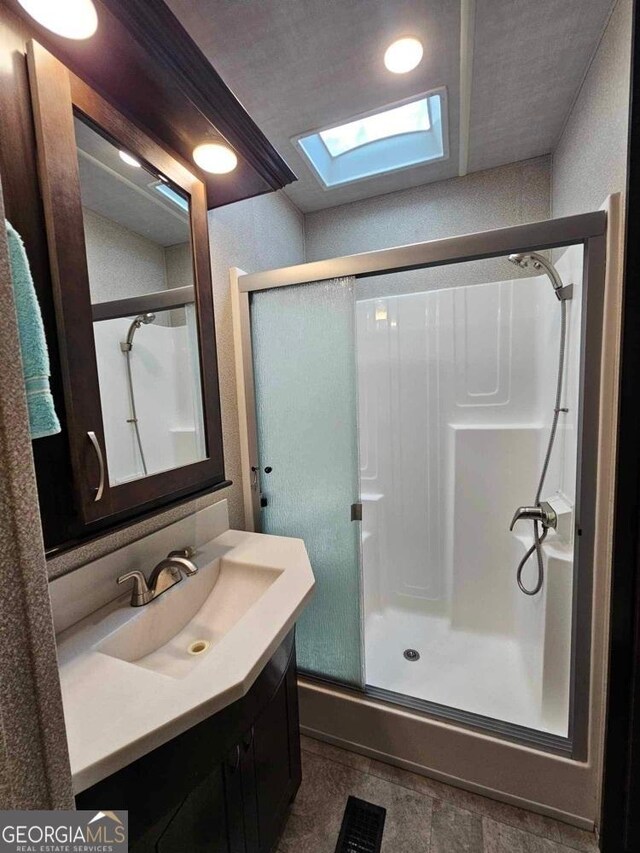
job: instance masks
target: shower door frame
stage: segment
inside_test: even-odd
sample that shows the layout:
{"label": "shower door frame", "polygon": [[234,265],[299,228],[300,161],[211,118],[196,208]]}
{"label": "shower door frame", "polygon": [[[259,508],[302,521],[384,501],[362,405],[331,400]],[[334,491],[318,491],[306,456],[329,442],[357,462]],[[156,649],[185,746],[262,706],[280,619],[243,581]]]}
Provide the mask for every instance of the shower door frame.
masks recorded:
{"label": "shower door frame", "polygon": [[486,259],[515,253],[554,249],[574,245],[584,246],[580,358],[580,393],[577,439],[577,473],[575,515],[570,696],[568,737],[564,738],[446,706],[406,697],[366,685],[360,691],[330,679],[313,679],[365,697],[415,710],[430,718],[584,763],[588,758],[591,661],[592,605],[596,516],[597,458],[598,452],[602,330],[606,255],[607,211],[600,211],[352,255],[250,274],[232,269],[232,308],[235,338],[239,343],[236,352],[244,508],[247,529],[261,532],[260,471],[251,335],[250,296],[256,291],[313,283],[349,276],[359,278]]}

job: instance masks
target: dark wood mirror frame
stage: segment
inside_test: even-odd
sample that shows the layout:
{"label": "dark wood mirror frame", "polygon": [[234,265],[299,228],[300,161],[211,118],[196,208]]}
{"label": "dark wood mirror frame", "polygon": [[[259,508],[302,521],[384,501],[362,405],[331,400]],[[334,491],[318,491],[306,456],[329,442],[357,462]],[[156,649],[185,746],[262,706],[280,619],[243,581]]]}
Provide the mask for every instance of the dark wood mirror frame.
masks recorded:
{"label": "dark wood mirror frame", "polygon": [[[77,509],[85,523],[96,522],[135,508],[151,507],[170,498],[195,493],[224,482],[224,470],[205,185],[176,158],[112,106],[37,42],[31,42],[27,53],[36,133],[40,179],[45,213],[64,389],[67,428]],[[93,330],[93,323],[73,114],[80,113],[109,137],[190,195],[191,233],[198,326],[203,412],[207,451],[207,459],[112,487],[107,482],[105,443]],[[105,464],[101,466],[90,432],[95,435]],[[104,483],[101,498],[96,500],[99,483]]]}

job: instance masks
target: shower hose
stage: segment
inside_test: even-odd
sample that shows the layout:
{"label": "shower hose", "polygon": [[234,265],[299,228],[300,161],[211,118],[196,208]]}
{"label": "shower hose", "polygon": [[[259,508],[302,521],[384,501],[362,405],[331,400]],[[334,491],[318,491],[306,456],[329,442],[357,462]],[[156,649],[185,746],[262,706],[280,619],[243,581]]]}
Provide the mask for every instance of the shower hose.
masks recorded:
{"label": "shower hose", "polygon": [[[536,595],[542,588],[544,581],[544,567],[542,551],[542,545],[548,533],[548,528],[544,528],[541,533],[539,521],[534,520],[534,541],[519,563],[516,574],[518,586],[523,593],[530,596]],[[566,302],[561,299],[561,325],[558,370],[554,411],[550,434],[535,498],[535,505],[539,506],[544,485],[550,462],[556,437],[557,429],[560,413],[567,410],[561,409],[566,339]],[[537,562],[537,580],[534,588],[527,588],[521,578],[526,564],[535,551]]]}
{"label": "shower hose", "polygon": [[130,415],[129,422],[133,424],[137,444],[144,475],[148,475],[147,467],[141,437],[139,428],[133,381],[131,362],[130,356],[131,354],[130,350],[125,351],[127,375],[127,381],[129,394],[130,410]]}

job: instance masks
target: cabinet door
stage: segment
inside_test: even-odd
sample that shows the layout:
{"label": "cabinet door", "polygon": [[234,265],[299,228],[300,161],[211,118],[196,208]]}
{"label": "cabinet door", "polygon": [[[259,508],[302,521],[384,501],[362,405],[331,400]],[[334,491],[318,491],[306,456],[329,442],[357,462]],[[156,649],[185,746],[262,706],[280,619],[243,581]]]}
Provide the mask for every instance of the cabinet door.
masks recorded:
{"label": "cabinet door", "polygon": [[[244,853],[244,849],[231,844],[230,826],[226,808],[225,773],[222,767],[218,767],[189,793],[168,824],[152,849],[160,853],[239,853]],[[142,853],[142,849],[134,846],[131,853]]]}
{"label": "cabinet door", "polygon": [[31,43],[28,57],[59,339],[70,456],[77,510],[85,526],[218,484],[224,480],[220,410],[209,253],[205,183],[38,44]]}
{"label": "cabinet door", "polygon": [[289,805],[298,790],[301,779],[297,686],[294,661],[287,674],[271,702],[254,724],[253,753],[255,772],[259,845],[257,849],[260,853],[269,853],[275,844],[283,827]]}
{"label": "cabinet door", "polygon": [[77,796],[76,803],[79,809],[97,810],[106,804],[115,809],[129,809],[130,853],[271,853],[283,828],[289,803],[297,791],[301,777],[297,693],[293,639],[289,636],[260,676],[247,697],[182,734]]}
{"label": "cabinet door", "polygon": [[244,821],[244,810],[242,780],[242,749],[239,743],[232,748],[227,756],[224,766],[224,774],[226,809],[228,830],[229,853],[246,853]]}
{"label": "cabinet door", "polygon": [[241,753],[242,799],[243,803],[244,837],[246,849],[246,853],[257,853],[261,850],[258,815],[258,796],[255,764],[254,745],[255,732],[253,726],[243,737],[240,745]]}

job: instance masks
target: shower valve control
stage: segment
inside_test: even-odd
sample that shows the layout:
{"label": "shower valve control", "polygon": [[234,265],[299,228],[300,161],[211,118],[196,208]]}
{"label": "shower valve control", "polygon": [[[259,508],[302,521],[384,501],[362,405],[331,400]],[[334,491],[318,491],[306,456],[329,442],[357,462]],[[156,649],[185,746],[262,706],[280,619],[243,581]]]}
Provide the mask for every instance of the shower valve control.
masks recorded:
{"label": "shower valve control", "polygon": [[548,502],[544,501],[536,506],[523,506],[518,508],[514,514],[510,526],[511,531],[519,520],[533,520],[541,523],[544,528],[556,529],[558,520],[556,512]]}

